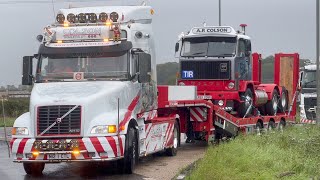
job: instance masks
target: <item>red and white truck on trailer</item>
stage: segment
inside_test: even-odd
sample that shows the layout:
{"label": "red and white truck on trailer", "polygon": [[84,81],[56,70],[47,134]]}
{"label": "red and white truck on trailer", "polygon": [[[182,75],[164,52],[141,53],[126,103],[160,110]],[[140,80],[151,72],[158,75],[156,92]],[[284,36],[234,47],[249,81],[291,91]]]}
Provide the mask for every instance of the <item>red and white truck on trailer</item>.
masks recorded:
{"label": "red and white truck on trailer", "polygon": [[[236,31],[231,27],[227,26],[223,27],[206,26],[193,28],[187,33],[182,33],[175,47],[175,51],[179,54],[180,74],[180,78],[177,83],[181,86],[196,86],[198,99],[204,100],[190,101],[172,101],[166,99],[168,96],[159,87],[159,99],[165,99],[158,102],[160,107],[179,107],[180,122],[183,123],[190,121],[188,125],[181,126],[181,132],[186,132],[185,127],[189,126],[193,132],[189,138],[193,139],[203,139],[210,141],[224,137],[234,136],[241,132],[249,133],[256,129],[259,133],[262,128],[268,128],[270,129],[278,127],[282,128],[287,123],[294,123],[296,110],[296,94],[299,70],[299,54],[276,54],[275,58],[274,75],[274,84],[263,84],[261,81],[261,55],[256,53],[252,54],[250,38],[245,33],[246,24],[241,24],[242,31]],[[187,120],[183,120],[186,116]]]}
{"label": "red and white truck on trailer", "polygon": [[[188,137],[211,142],[220,137],[236,135],[240,132],[248,132],[268,126],[273,129],[278,123],[281,127],[290,122],[294,122],[295,107],[291,113],[287,111],[288,102],[292,97],[297,81],[299,58],[297,54],[278,54],[275,63],[276,72],[280,72],[275,79],[275,84],[261,84],[260,54],[251,54],[251,46],[249,37],[228,27],[201,27],[193,28],[190,33],[182,37],[180,42],[176,45],[176,51],[180,51],[181,78],[178,86],[157,86],[154,40],[152,29],[152,20],[153,8],[146,6],[110,6],[106,7],[78,8],[59,10],[56,23],[44,28],[44,34],[37,37],[41,43],[38,53],[33,56],[23,57],[23,75],[22,80],[24,85],[33,85],[29,111],[16,119],[12,133],[11,148],[14,161],[22,163],[27,174],[41,174],[46,163],[118,161],[124,172],[131,174],[139,157],[165,150],[170,155],[175,155],[180,144],[180,133],[187,133]],[[32,66],[35,61],[37,65],[34,74]]]}
{"label": "red and white truck on trailer", "polygon": [[[95,7],[64,9],[59,10],[54,24],[44,28],[44,34],[37,37],[41,44],[36,55],[23,57],[23,71],[22,84],[27,85],[33,85],[30,101],[30,110],[16,119],[13,129],[11,145],[14,162],[22,162],[27,174],[38,174],[43,171],[45,163],[83,161],[93,162],[98,161],[113,161],[118,160],[126,173],[131,173],[138,158],[142,156],[164,150],[170,155],[175,155],[179,137],[178,116],[174,112],[165,116],[158,116],[157,109],[157,92],[154,38],[152,27],[152,16],[154,12],[150,6],[110,6],[106,7]],[[33,75],[33,62],[38,64]]]}

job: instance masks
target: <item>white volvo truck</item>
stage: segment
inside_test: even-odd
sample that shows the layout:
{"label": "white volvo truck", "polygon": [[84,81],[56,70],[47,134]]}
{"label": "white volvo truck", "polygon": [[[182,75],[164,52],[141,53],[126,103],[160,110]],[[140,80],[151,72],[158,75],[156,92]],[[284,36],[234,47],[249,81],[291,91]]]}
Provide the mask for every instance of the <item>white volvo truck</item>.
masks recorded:
{"label": "white volvo truck", "polygon": [[300,106],[299,104],[300,110],[300,119],[301,123],[315,124],[316,116],[317,99],[316,78],[316,66],[315,64],[311,64],[305,66],[300,69]]}
{"label": "white volvo truck", "polygon": [[[152,22],[153,9],[148,6],[110,6],[106,7],[93,7],[66,9],[59,10],[55,23],[44,28],[44,33],[36,38],[41,42],[37,55],[23,57],[23,75],[22,80],[24,85],[33,85],[30,101],[30,110],[16,119],[13,128],[11,146],[14,162],[22,163],[27,174],[41,174],[46,163],[85,161],[91,162],[98,161],[118,161],[125,173],[131,173],[139,157],[152,153],[165,150],[170,155],[175,155],[180,138],[179,125],[179,116],[174,113],[163,113],[159,115],[157,108],[156,66]],[[36,63],[36,68],[32,67]]]}

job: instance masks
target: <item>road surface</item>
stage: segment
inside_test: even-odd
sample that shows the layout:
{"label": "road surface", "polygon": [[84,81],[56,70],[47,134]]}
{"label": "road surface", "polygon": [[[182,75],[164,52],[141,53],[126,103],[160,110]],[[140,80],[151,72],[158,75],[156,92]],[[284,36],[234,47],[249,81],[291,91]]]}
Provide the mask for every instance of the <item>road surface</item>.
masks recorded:
{"label": "road surface", "polygon": [[[206,147],[205,143],[198,143],[194,144],[182,144],[178,151],[178,155],[174,157],[169,157],[163,154],[160,154],[148,156],[141,159],[133,175],[128,175],[122,174],[115,169],[111,163],[101,165],[85,163],[72,163],[50,164],[46,164],[43,176],[35,178],[38,179],[111,179],[120,180],[124,179],[126,180],[130,179],[137,180],[167,180],[171,179],[182,169],[198,159],[203,157]],[[12,160],[8,157],[7,146],[2,137],[0,137],[0,175],[0,179],[13,180],[20,179],[36,179],[33,177],[25,174],[22,164],[12,162]],[[3,134],[3,128],[0,128],[0,136]]]}

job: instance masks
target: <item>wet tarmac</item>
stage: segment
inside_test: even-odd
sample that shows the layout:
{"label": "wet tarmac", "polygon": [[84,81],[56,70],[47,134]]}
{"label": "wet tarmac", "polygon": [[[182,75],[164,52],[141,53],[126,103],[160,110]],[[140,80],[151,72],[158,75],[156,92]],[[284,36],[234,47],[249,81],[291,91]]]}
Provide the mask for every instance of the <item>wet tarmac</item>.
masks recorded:
{"label": "wet tarmac", "polygon": [[174,157],[169,157],[161,153],[145,157],[140,160],[135,170],[135,173],[130,175],[122,174],[116,167],[114,163],[107,163],[101,164],[80,162],[68,163],[46,164],[44,171],[42,176],[34,177],[26,174],[21,163],[13,163],[11,158],[8,157],[8,152],[7,145],[4,141],[0,140],[0,179],[10,180],[31,179],[96,179],[135,180],[147,180],[158,179],[162,180],[171,179],[182,169],[196,160],[203,157],[206,147],[204,144],[183,144],[181,148],[179,148],[178,155]]}

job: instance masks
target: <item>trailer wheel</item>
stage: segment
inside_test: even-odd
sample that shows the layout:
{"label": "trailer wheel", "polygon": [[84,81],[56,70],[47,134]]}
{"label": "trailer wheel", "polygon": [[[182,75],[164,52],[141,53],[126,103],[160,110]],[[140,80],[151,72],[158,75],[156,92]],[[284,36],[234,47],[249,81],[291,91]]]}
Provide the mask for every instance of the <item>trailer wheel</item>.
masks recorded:
{"label": "trailer wheel", "polygon": [[285,120],[281,120],[279,124],[279,130],[282,131],[283,131],[284,127],[285,129],[286,124]]}
{"label": "trailer wheel", "polygon": [[257,135],[261,135],[261,133],[263,129],[263,124],[261,122],[257,122],[256,125],[256,129]]}
{"label": "trailer wheel", "polygon": [[278,92],[275,88],[272,93],[272,98],[271,100],[267,102],[266,107],[266,113],[269,115],[276,115],[276,114],[278,107]]}
{"label": "trailer wheel", "polygon": [[281,93],[281,97],[279,101],[278,108],[279,106],[279,111],[277,112],[284,112],[288,109],[289,103],[288,92],[285,87],[283,87]]}
{"label": "trailer wheel", "polygon": [[135,166],[138,161],[138,148],[137,135],[135,130],[132,126],[131,128],[129,128],[126,138],[125,146],[125,150],[124,159],[120,160],[120,165],[124,168],[123,171],[124,173],[128,174],[132,174],[135,168]]}
{"label": "trailer wheel", "polygon": [[43,169],[44,171],[45,163],[33,162],[35,163],[29,163],[25,162],[27,163],[23,163],[23,165],[25,172],[29,175],[42,175]]}
{"label": "trailer wheel", "polygon": [[176,121],[174,125],[173,136],[173,146],[170,148],[166,149],[166,154],[169,156],[176,156],[177,152],[177,150],[179,143],[179,130],[177,122]]}
{"label": "trailer wheel", "polygon": [[[238,110],[238,114],[239,112],[240,117],[244,117],[246,114],[249,107],[250,109],[250,107],[253,102],[253,94],[250,88],[247,88],[245,92],[241,97],[241,101],[245,101],[242,103],[241,102]],[[252,108],[251,108],[247,115],[253,114],[252,113]]]}
{"label": "trailer wheel", "polygon": [[276,126],[275,127],[275,122],[274,121],[270,121],[268,124],[268,130],[270,131],[274,130]]}

